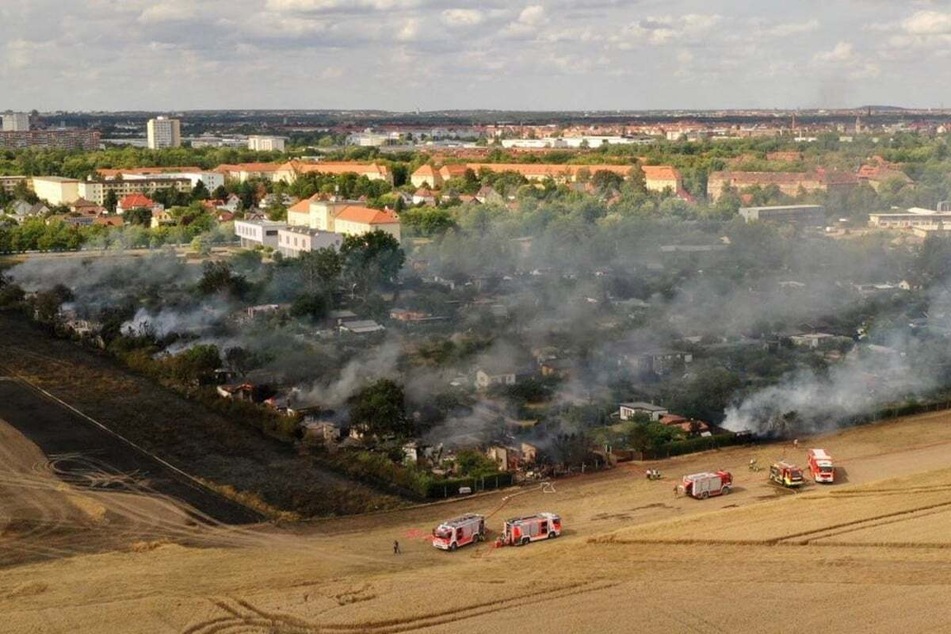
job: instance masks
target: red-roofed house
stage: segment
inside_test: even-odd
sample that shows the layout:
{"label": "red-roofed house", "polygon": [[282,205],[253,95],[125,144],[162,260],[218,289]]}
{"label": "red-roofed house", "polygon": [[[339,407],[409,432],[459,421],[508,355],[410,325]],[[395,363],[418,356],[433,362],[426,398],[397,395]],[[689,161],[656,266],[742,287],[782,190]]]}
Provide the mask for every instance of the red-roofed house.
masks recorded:
{"label": "red-roofed house", "polygon": [[429,164],[424,164],[414,171],[410,177],[410,181],[412,185],[418,188],[440,188],[443,182],[443,178],[439,171],[433,166]]}
{"label": "red-roofed house", "polygon": [[[304,227],[347,235],[360,235],[377,230],[384,231],[400,241],[400,219],[393,211],[373,209],[352,201],[322,200],[316,196],[298,203],[288,210],[288,225],[292,227]],[[302,211],[306,202],[306,212]]]}
{"label": "red-roofed house", "polygon": [[386,165],[375,163],[366,163],[342,161],[336,162],[320,162],[310,163],[297,160],[292,160],[279,166],[273,174],[272,180],[276,181],[281,180],[290,183],[294,182],[299,175],[310,173],[316,173],[332,175],[341,175],[350,173],[366,177],[370,180],[384,180],[390,183],[393,181],[392,174]]}
{"label": "red-roofed house", "polygon": [[152,211],[161,210],[165,208],[161,205],[156,203],[146,196],[140,193],[126,195],[119,200],[116,209],[116,213],[120,215],[129,210],[137,208],[141,208],[148,209]]}
{"label": "red-roofed house", "polygon": [[876,156],[868,163],[862,165],[859,169],[856,175],[859,181],[867,183],[877,192],[885,181],[898,181],[905,185],[913,184],[914,182],[910,177],[896,166],[889,163],[880,157]]}

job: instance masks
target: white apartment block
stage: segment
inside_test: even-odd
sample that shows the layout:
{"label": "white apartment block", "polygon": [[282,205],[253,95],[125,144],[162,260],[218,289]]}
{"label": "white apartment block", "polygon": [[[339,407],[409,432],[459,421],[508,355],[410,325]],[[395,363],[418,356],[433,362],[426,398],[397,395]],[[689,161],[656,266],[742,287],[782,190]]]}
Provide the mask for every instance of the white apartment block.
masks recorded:
{"label": "white apartment block", "polygon": [[80,180],[53,176],[44,176],[42,177],[33,177],[32,182],[34,192],[39,199],[43,200],[52,205],[57,205],[70,204],[78,200],[81,196],[79,189],[81,182]]}
{"label": "white apartment block", "polygon": [[118,200],[128,195],[138,193],[147,194],[153,191],[163,189],[174,189],[179,192],[188,193],[193,187],[192,180],[187,177],[174,177],[164,174],[160,176],[146,176],[130,175],[123,178],[101,181],[80,181],[78,187],[78,196],[100,205],[104,204],[106,195],[110,191],[114,191]]}
{"label": "white apartment block", "polygon": [[343,240],[343,235],[336,233],[303,227],[287,227],[278,231],[278,251],[286,257],[297,257],[302,253],[329,247],[339,250]]}
{"label": "white apartment block", "polygon": [[147,131],[148,149],[154,149],[181,147],[180,121],[176,119],[171,119],[164,117],[158,117],[147,122]]}
{"label": "white apartment block", "polygon": [[2,116],[2,131],[12,131],[17,132],[30,130],[30,117],[28,113],[4,113]]}
{"label": "white apartment block", "polygon": [[255,135],[248,136],[248,149],[255,151],[276,151],[283,152],[285,148],[286,137]]}
{"label": "white apartment block", "polygon": [[235,235],[239,238],[241,246],[245,248],[252,248],[259,246],[278,248],[279,232],[287,227],[287,223],[283,222],[264,220],[234,220],[234,227]]}

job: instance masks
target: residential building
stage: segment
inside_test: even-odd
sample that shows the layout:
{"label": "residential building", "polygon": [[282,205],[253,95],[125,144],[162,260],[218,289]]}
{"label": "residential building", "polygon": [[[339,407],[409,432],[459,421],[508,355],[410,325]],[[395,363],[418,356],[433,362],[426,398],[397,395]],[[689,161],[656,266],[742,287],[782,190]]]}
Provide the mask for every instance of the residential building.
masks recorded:
{"label": "residential building", "polygon": [[146,196],[140,193],[133,193],[124,196],[118,200],[116,208],[116,214],[121,215],[130,210],[135,209],[148,209],[154,214],[164,210],[164,206],[155,202]]}
{"label": "residential building", "polygon": [[105,203],[108,192],[113,191],[118,199],[134,194],[142,194],[164,189],[173,189],[180,192],[187,193],[191,191],[193,187],[191,177],[166,175],[159,176],[135,175],[130,175],[121,179],[97,181],[80,181],[78,188],[80,195],[84,198],[101,205]]}
{"label": "residential building", "polygon": [[216,167],[214,171],[221,173],[224,178],[240,182],[244,182],[251,179],[259,179],[273,181],[281,180],[275,177],[281,165],[274,163],[243,163],[241,164],[223,164]]}
{"label": "residential building", "polygon": [[[41,177],[32,177],[33,190],[37,197],[52,205],[67,205],[73,203],[81,197],[79,186],[81,182],[80,180],[54,176],[45,176]],[[90,200],[88,196],[81,196]]]}
{"label": "residential building", "polygon": [[235,220],[234,225],[235,235],[239,238],[241,247],[252,248],[258,246],[270,247],[275,249],[279,248],[279,232],[288,226],[286,222],[279,222],[267,220]]}
{"label": "residential building", "polygon": [[781,205],[777,206],[745,207],[739,209],[739,213],[747,223],[757,221],[784,224],[791,224],[806,227],[824,226],[826,222],[826,216],[824,207],[820,205]]}
{"label": "residential building", "polygon": [[314,251],[324,248],[332,248],[338,251],[343,241],[343,236],[339,233],[299,226],[290,226],[277,230],[277,250],[286,257],[298,257],[301,253]]}
{"label": "residential building", "polygon": [[348,201],[322,200],[315,196],[295,204],[288,211],[288,223],[292,226],[303,226],[324,231],[348,235],[360,235],[377,230],[387,232],[399,241],[401,237],[399,217],[391,211],[368,208],[356,202]]}
{"label": "residential building", "polygon": [[270,151],[285,152],[286,137],[275,136],[252,135],[248,137],[248,149],[255,151]]}
{"label": "residential building", "polygon": [[24,132],[30,130],[30,115],[27,113],[17,113],[10,112],[2,114],[2,131],[9,132]]}
{"label": "residential building", "polygon": [[646,402],[629,402],[627,403],[621,403],[619,407],[619,416],[620,420],[625,421],[632,419],[636,414],[644,414],[648,415],[651,421],[658,421],[664,415],[669,414],[669,409]]}
{"label": "residential building", "polygon": [[790,196],[817,191],[828,191],[854,188],[858,183],[858,177],[854,174],[842,172],[832,172],[821,169],[811,172],[739,172],[727,171],[713,172],[708,176],[707,195],[712,202],[718,200],[725,190],[740,190],[750,187],[768,187],[775,186],[783,194]]}
{"label": "residential building", "polygon": [[951,227],[951,212],[934,211],[922,208],[913,207],[904,212],[897,212],[875,213],[869,214],[869,227],[889,229],[901,229],[931,231],[942,231]]}
{"label": "residential building", "polygon": [[11,149],[32,148],[93,151],[99,149],[100,143],[100,133],[95,130],[73,129],[50,129],[46,130],[8,131],[0,131],[0,149]]}
{"label": "residential building", "polygon": [[220,172],[203,170],[198,167],[189,166],[185,167],[150,167],[113,169],[101,168],[97,170],[97,174],[104,180],[133,180],[151,176],[159,176],[167,178],[189,179],[192,189],[200,180],[209,191],[213,191],[218,187],[224,185],[224,175]]}
{"label": "residential building", "polygon": [[410,181],[412,185],[418,188],[438,188],[442,186],[443,179],[438,170],[433,166],[429,164],[424,164],[414,171],[410,177]]}
{"label": "residential building", "polygon": [[886,161],[881,156],[876,156],[868,163],[862,165],[857,172],[857,177],[860,182],[865,182],[877,192],[885,182],[897,182],[903,185],[910,185],[915,182],[904,172],[900,170],[897,166]]}
{"label": "residential building", "polygon": [[353,321],[348,321],[340,325],[339,329],[341,333],[360,334],[367,334],[384,331],[385,327],[373,320],[357,320]]}
{"label": "residential building", "polygon": [[[543,181],[550,178],[556,182],[563,183],[575,182],[584,177],[589,177],[600,171],[609,172],[626,179],[631,175],[634,165],[612,165],[596,164],[576,165],[529,163],[524,164],[482,163],[471,163],[464,166],[478,174],[480,171],[503,172],[517,172],[530,181]],[[675,167],[660,165],[641,165],[645,178],[645,187],[650,191],[662,192],[668,189],[677,195],[683,192],[682,174]]]}
{"label": "residential building", "polygon": [[299,175],[314,173],[329,175],[355,174],[360,177],[364,176],[370,180],[384,180],[392,184],[393,180],[392,174],[388,167],[382,164],[374,163],[364,163],[344,161],[334,162],[308,162],[293,160],[279,166],[273,176],[274,181],[282,180],[288,183],[293,183]]}
{"label": "residential building", "polygon": [[21,183],[25,183],[28,188],[31,188],[32,184],[31,178],[26,176],[0,176],[0,190],[7,194],[12,195],[20,184]]}
{"label": "residential building", "polygon": [[177,119],[172,119],[164,117],[158,117],[147,121],[147,140],[149,149],[154,149],[173,148],[181,146],[181,140],[180,121]]}

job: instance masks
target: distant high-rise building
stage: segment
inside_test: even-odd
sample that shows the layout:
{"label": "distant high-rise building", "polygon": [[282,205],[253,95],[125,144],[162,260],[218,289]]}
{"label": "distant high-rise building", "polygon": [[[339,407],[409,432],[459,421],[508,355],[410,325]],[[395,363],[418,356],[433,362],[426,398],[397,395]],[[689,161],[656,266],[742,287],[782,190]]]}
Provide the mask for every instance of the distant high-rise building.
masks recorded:
{"label": "distant high-rise building", "polygon": [[153,149],[172,148],[181,146],[180,121],[176,119],[171,119],[164,117],[159,117],[148,120],[147,127],[148,148]]}
{"label": "distant high-rise building", "polygon": [[2,130],[10,132],[21,132],[30,130],[30,117],[28,113],[6,113],[2,115]]}
{"label": "distant high-rise building", "polygon": [[277,136],[269,136],[251,135],[248,139],[248,149],[256,151],[276,151],[283,152],[285,149],[285,138]]}

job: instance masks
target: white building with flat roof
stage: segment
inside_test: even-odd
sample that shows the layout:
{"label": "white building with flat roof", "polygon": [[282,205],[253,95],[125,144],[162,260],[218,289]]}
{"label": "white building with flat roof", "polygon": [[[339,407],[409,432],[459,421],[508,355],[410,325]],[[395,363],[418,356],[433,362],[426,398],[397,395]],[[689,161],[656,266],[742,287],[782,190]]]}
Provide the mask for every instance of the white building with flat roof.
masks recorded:
{"label": "white building with flat roof", "polygon": [[30,131],[30,115],[27,113],[13,113],[11,112],[2,114],[2,130],[15,132]]}
{"label": "white building with flat roof", "polygon": [[286,222],[263,220],[234,220],[234,234],[239,238],[241,246],[245,248],[253,248],[259,246],[278,248],[279,232],[288,226]]}
{"label": "white building with flat roof", "polygon": [[286,138],[278,136],[252,135],[248,137],[248,149],[255,151],[276,151],[283,152],[285,149]]}
{"label": "white building with flat roof", "polygon": [[339,250],[343,240],[343,235],[337,233],[304,227],[296,226],[278,230],[278,251],[286,257],[298,257],[301,253],[313,251],[328,247]]}
{"label": "white building with flat roof", "polygon": [[156,149],[180,147],[181,145],[180,120],[163,117],[158,117],[147,122],[147,140],[149,149]]}
{"label": "white building with flat roof", "polygon": [[81,181],[74,179],[55,176],[44,176],[42,177],[33,177],[32,182],[34,192],[39,199],[43,200],[52,205],[59,205],[70,204],[78,200],[81,196],[79,189]]}

